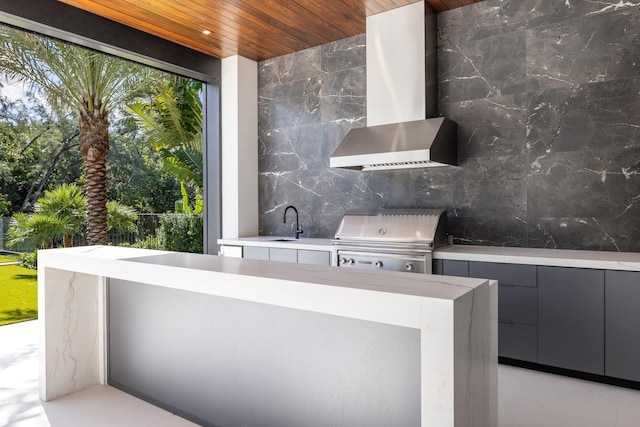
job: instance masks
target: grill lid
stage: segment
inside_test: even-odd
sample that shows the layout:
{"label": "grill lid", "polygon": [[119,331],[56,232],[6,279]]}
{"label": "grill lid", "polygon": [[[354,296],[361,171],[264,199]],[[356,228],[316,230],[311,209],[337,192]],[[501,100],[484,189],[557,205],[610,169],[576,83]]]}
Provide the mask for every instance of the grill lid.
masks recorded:
{"label": "grill lid", "polygon": [[402,210],[391,210],[349,212],[344,215],[335,234],[334,244],[339,245],[345,243],[357,242],[361,243],[368,242],[377,244],[386,243],[394,244],[399,243],[414,243],[425,244],[435,247],[447,244],[447,210],[431,209],[414,209]]}

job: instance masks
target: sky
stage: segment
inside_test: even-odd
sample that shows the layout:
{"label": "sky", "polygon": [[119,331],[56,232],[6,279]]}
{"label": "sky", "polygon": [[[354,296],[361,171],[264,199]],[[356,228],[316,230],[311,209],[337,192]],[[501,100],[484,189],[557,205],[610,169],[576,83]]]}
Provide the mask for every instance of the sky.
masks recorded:
{"label": "sky", "polygon": [[17,100],[22,99],[26,101],[25,89],[22,83],[8,83],[5,76],[0,76],[0,83],[3,87],[0,87],[0,93],[8,98],[13,100]]}

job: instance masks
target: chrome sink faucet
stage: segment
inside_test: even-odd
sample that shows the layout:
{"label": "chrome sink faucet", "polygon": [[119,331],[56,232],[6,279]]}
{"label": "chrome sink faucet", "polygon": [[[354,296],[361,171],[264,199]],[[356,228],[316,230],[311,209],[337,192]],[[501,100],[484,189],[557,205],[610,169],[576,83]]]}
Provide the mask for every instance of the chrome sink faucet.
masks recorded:
{"label": "chrome sink faucet", "polygon": [[295,234],[295,239],[299,239],[299,235],[304,232],[303,231],[300,225],[299,220],[298,210],[292,205],[290,205],[285,208],[283,219],[283,222],[286,223],[287,213],[289,209],[293,209],[295,213],[296,218],[295,221],[295,229],[296,227]]}

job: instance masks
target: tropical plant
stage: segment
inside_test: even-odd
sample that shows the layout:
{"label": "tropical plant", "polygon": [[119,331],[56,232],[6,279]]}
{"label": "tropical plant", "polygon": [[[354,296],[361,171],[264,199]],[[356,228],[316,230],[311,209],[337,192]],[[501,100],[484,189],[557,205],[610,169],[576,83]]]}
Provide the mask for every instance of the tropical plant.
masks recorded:
{"label": "tropical plant", "polygon": [[[19,213],[14,215],[10,223],[9,232],[9,244],[14,246],[19,245],[47,248],[52,247],[55,240],[62,238],[65,247],[73,247],[73,236],[82,233],[87,204],[85,197],[80,188],[74,184],[64,184],[45,192],[44,196],[37,201],[35,206],[36,212],[32,214]],[[108,230],[113,230],[117,232],[132,232],[137,230],[136,222],[138,217],[133,208],[114,201],[107,201],[107,222]]]}
{"label": "tropical plant", "polygon": [[73,236],[82,232],[85,220],[87,203],[80,187],[74,184],[63,184],[53,189],[45,192],[43,196],[35,203],[35,212],[42,214],[55,217],[66,225],[68,232],[63,238],[63,243],[64,247],[69,247],[73,246]]}
{"label": "tropical plant", "polygon": [[163,159],[164,167],[183,183],[194,184],[201,192],[203,179],[202,138],[202,103],[199,96],[202,86],[200,82],[179,77],[175,77],[162,84],[156,85],[156,91],[152,99],[148,101],[139,101],[128,104],[126,110],[132,114],[138,126]]}
{"label": "tropical plant", "polygon": [[32,214],[18,213],[13,216],[9,226],[8,235],[9,239],[8,244],[13,247],[20,245],[46,249],[53,247],[53,243],[55,239],[68,235],[70,230],[68,224],[54,215],[50,215],[39,213]]}
{"label": "tropical plant", "polygon": [[138,98],[150,88],[161,73],[150,68],[44,37],[5,27],[0,29],[0,70],[11,79],[27,83],[33,91],[41,94],[54,109],[71,109],[79,115],[79,146],[85,169],[85,193],[87,201],[87,240],[89,244],[104,244],[108,243],[107,228],[106,188],[105,183],[107,154],[109,150],[109,117],[114,108]]}
{"label": "tropical plant", "polygon": [[174,209],[176,213],[193,214],[203,214],[203,199],[201,193],[197,192],[195,195],[195,200],[193,206],[192,206],[188,192],[184,182],[181,182],[181,199],[176,201],[175,204]]}
{"label": "tropical plant", "polygon": [[119,203],[115,201],[107,201],[108,221],[108,229],[120,232],[133,232],[137,230],[136,221],[138,220],[138,216],[134,209],[128,206]]}

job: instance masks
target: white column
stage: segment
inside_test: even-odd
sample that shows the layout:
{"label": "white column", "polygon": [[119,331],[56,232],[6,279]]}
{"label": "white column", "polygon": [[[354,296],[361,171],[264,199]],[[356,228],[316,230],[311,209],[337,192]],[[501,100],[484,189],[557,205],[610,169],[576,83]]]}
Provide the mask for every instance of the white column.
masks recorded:
{"label": "white column", "polygon": [[258,126],[257,62],[239,56],[222,59],[221,96],[222,172],[222,238],[254,236],[258,234]]}

